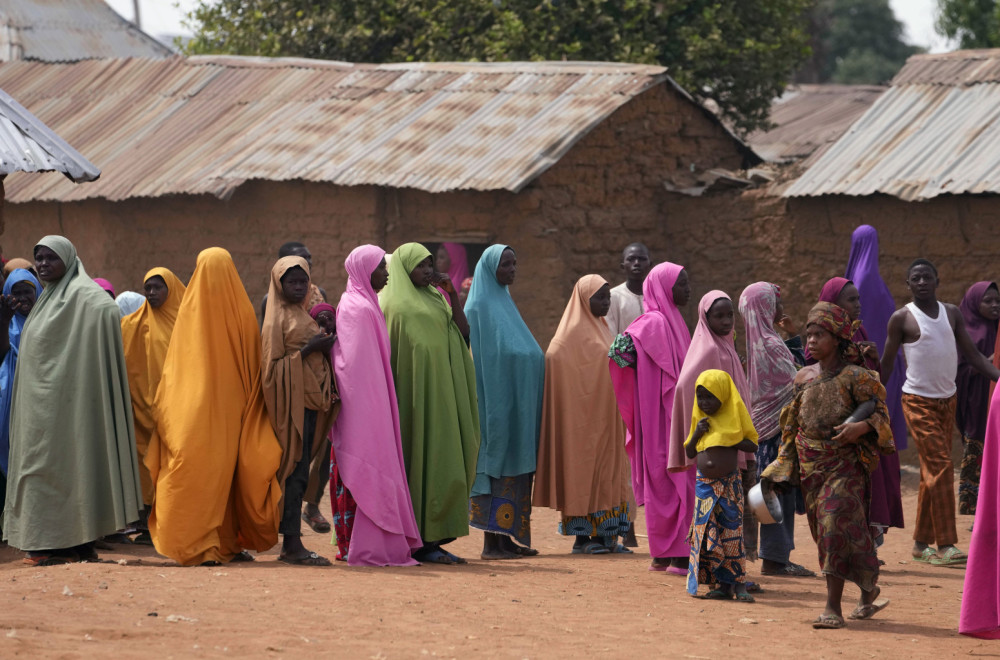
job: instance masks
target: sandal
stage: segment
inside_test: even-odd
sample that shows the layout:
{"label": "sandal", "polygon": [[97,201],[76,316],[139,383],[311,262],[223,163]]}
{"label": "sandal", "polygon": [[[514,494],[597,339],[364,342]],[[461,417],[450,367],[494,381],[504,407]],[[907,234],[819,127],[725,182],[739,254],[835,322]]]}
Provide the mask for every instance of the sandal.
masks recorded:
{"label": "sandal", "polygon": [[947,566],[962,565],[967,564],[968,556],[957,548],[952,545],[942,554],[930,559],[929,564],[936,566]]}
{"label": "sandal", "polygon": [[709,600],[732,600],[734,596],[733,593],[724,591],[719,589],[713,589],[705,594],[702,598]]}
{"label": "sandal", "polygon": [[513,551],[514,552],[522,556],[530,557],[539,555],[539,550],[529,547],[520,546],[515,544]]}
{"label": "sandal", "polygon": [[747,580],[745,583],[747,593],[764,593],[764,591],[760,584],[758,583]]}
{"label": "sandal", "polygon": [[788,561],[782,568],[775,571],[766,571],[762,570],[760,574],[767,576],[792,577],[815,577],[815,572],[800,565]]}
{"label": "sandal", "polygon": [[736,601],[740,602],[749,603],[756,603],[754,596],[746,592],[736,593],[735,596]]}
{"label": "sandal", "polygon": [[[612,551],[602,543],[598,541],[591,540],[581,546],[574,545],[572,549],[572,554],[589,554],[593,555],[608,554]],[[664,569],[650,569],[653,570],[666,570]]]}
{"label": "sandal", "polygon": [[321,556],[314,552],[310,552],[307,556],[299,557],[292,557],[283,554],[278,557],[279,561],[292,565],[305,566],[312,566],[323,567],[332,565],[330,561],[326,558]]}
{"label": "sandal", "polygon": [[312,530],[318,533],[327,533],[331,531],[330,523],[318,512],[311,516],[307,513],[303,512],[301,515],[302,520],[306,522]]}
{"label": "sandal", "polygon": [[230,561],[230,563],[251,562],[255,562],[255,557],[246,550],[242,550],[233,557]]}
{"label": "sandal", "polygon": [[633,554],[635,553],[624,545],[625,544],[618,543],[611,551],[611,553],[620,554]]}
{"label": "sandal", "polygon": [[869,604],[860,605],[849,615],[849,619],[858,620],[870,619],[873,615],[886,608],[890,603],[889,599],[882,599],[877,599]]}
{"label": "sandal", "polygon": [[823,613],[812,624],[813,629],[840,629],[845,627],[846,623],[842,617]]}
{"label": "sandal", "polygon": [[449,558],[453,564],[462,565],[468,564],[467,560],[463,558],[453,554],[447,551],[442,548],[438,548],[438,550]]}
{"label": "sandal", "polygon": [[918,554],[913,554],[912,557],[915,561],[926,563],[931,563],[932,559],[939,557],[934,549],[930,547],[926,547]]}
{"label": "sandal", "polygon": [[28,556],[23,559],[23,563],[32,567],[63,565],[73,562],[75,558],[65,556],[40,554],[35,556]]}

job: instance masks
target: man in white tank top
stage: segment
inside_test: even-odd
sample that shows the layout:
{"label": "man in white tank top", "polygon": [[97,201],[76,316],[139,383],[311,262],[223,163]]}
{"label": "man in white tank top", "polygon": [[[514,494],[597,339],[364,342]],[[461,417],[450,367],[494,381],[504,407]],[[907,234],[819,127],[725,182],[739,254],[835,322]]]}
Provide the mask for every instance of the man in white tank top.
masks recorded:
{"label": "man in white tank top", "polygon": [[[957,306],[937,301],[938,273],[933,264],[925,259],[916,259],[908,270],[907,283],[914,300],[890,316],[887,340],[881,361],[882,380],[887,381],[891,375],[898,350],[902,344],[906,361],[907,375],[903,388],[902,403],[908,429],[918,449],[921,471],[912,556],[919,561],[940,565],[963,564],[968,557],[957,548],[956,506],[954,491],[954,469],[951,450],[955,422],[957,361],[959,350],[974,368],[996,381],[1000,373],[975,347],[965,328],[964,320]],[[938,547],[936,552],[930,546],[935,543]]]}

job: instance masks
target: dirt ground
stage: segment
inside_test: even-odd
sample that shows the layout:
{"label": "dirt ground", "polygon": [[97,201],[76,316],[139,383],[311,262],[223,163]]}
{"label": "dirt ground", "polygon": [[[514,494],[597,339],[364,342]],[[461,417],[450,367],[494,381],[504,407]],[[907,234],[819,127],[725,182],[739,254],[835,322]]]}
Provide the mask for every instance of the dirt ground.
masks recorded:
{"label": "dirt ground", "polygon": [[[845,631],[814,631],[809,624],[822,609],[825,593],[823,578],[760,578],[765,591],[754,604],[697,600],[686,595],[683,578],[646,570],[649,560],[644,541],[635,555],[580,556],[568,554],[571,542],[556,533],[557,513],[541,508],[533,514],[534,544],[541,556],[497,563],[478,560],[483,536],[477,530],[449,548],[471,560],[468,566],[425,566],[410,568],[350,568],[340,563],[329,569],[293,567],[277,562],[275,550],[261,555],[256,563],[182,569],[145,546],[118,546],[122,550],[102,555],[103,563],[31,568],[21,564],[21,553],[0,544],[0,658],[154,657],[161,658],[275,658],[348,657],[353,658],[482,657],[539,658],[592,656],[697,658],[740,657],[828,658],[980,656],[1000,658],[1000,644],[961,637],[956,631],[965,570],[933,567],[911,561],[909,532],[893,529],[880,553],[886,562],[880,584],[891,605],[871,621],[851,622]],[[803,517],[797,519],[795,561],[817,569],[816,552]],[[909,522],[915,507],[915,476],[912,467],[904,477],[904,503]],[[331,558],[336,553],[327,536],[308,533],[307,546]],[[968,548],[970,517],[959,517],[960,547]],[[845,592],[845,615],[859,592],[851,585]],[[750,573],[759,575],[759,564],[751,564]]]}

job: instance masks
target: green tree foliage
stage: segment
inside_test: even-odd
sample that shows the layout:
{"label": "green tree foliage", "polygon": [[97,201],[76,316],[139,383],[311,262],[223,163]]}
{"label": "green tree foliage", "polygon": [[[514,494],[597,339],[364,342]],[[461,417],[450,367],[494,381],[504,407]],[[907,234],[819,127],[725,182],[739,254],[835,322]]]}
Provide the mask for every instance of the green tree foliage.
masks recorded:
{"label": "green tree foliage", "polygon": [[964,49],[993,48],[1000,47],[1000,3],[995,0],[938,0],[939,14],[936,23],[936,28],[939,33],[951,39],[957,39],[960,47]]}
{"label": "green tree foliage", "polygon": [[796,81],[814,83],[834,82],[845,84],[873,84],[884,83],[891,79],[911,55],[922,52],[920,48],[906,44],[903,40],[903,26],[896,18],[888,0],[818,0],[809,19],[813,56],[796,76]]}
{"label": "green tree foliage", "polygon": [[672,76],[701,100],[712,99],[741,132],[766,125],[771,99],[780,94],[791,73],[809,56],[804,14],[813,0],[218,0],[201,2],[188,16],[195,36],[185,47],[189,54],[219,53],[320,58],[356,62],[586,60],[660,64],[668,67]]}

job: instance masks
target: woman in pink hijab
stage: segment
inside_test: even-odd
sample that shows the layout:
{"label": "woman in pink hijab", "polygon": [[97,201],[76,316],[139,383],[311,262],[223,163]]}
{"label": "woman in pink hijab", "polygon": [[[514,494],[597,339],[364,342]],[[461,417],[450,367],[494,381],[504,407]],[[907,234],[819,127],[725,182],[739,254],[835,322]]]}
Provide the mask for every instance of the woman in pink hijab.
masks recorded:
{"label": "woman in pink hijab", "polygon": [[373,245],[363,245],[353,250],[344,263],[350,279],[336,311],[337,340],[331,357],[343,408],[332,429],[333,446],[340,478],[356,503],[347,561],[350,566],[418,565],[410,553],[422,546],[409,491],[401,446],[398,409],[390,361],[390,347],[386,324],[376,293],[388,280],[384,250]]}
{"label": "woman in pink hijab", "polygon": [[[668,470],[694,472],[694,460],[686,457],[684,446],[691,424],[691,419],[695,398],[696,381],[703,371],[713,369],[724,371],[730,375],[743,401],[751,401],[750,390],[740,358],[736,351],[734,341],[735,310],[731,298],[722,290],[713,290],[704,295],[698,305],[698,322],[678,378],[674,398],[668,464]],[[745,507],[743,526],[745,548],[748,560],[756,561],[758,540],[756,519],[750,507]],[[745,495],[756,481],[755,455],[739,451],[738,462]]]}
{"label": "woman in pink hijab", "polygon": [[675,385],[691,340],[689,332],[678,307],[687,303],[690,297],[690,287],[687,273],[681,265],[661,263],[651,270],[643,286],[645,313],[633,322],[616,342],[617,347],[622,340],[635,346],[612,358],[611,371],[618,406],[629,432],[625,447],[631,464],[633,487],[637,504],[645,507],[648,538],[652,559],[650,570],[667,571],[686,576],[689,551],[687,537],[693,513],[695,472],[669,473],[667,468]]}

